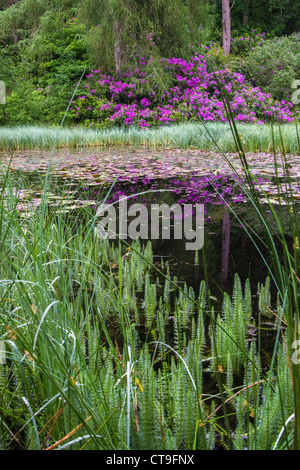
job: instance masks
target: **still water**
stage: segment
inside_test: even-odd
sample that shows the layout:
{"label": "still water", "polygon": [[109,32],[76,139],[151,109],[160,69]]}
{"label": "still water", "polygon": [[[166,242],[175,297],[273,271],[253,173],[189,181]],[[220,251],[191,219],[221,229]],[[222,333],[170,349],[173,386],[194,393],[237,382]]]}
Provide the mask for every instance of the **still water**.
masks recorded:
{"label": "still water", "polygon": [[[78,211],[84,217],[84,209],[89,208],[88,217],[95,213],[103,202],[117,206],[119,200],[129,197],[128,204],[143,204],[149,212],[154,204],[165,204],[169,207],[176,203],[182,207],[204,205],[204,247],[196,252],[186,250],[186,239],[174,239],[171,232],[169,239],[163,239],[163,222],[159,238],[152,241],[156,263],[167,262],[172,275],[192,286],[196,291],[207,270],[211,293],[219,299],[224,290],[231,291],[234,273],[238,273],[243,283],[249,277],[254,290],[258,282],[264,282],[268,273],[267,267],[257,252],[258,247],[268,263],[268,253],[264,246],[264,235],[257,213],[248,197],[244,174],[237,155],[230,156],[236,172],[217,154],[192,150],[166,149],[162,151],[124,149],[91,152],[86,150],[70,151],[66,149],[54,154],[39,151],[18,153],[1,159],[7,163],[14,178],[14,191],[18,198],[17,208],[22,218],[32,211],[38,210],[44,191],[54,214],[63,212],[66,217],[78,217]],[[267,197],[277,214],[281,203],[282,217],[288,217],[285,201],[280,199],[281,193],[287,193],[284,184],[286,172],[283,167],[275,170],[271,156],[263,154],[248,155],[250,168],[259,199],[261,209],[271,224],[273,219]],[[295,201],[299,201],[300,194],[299,177],[300,157],[293,156],[289,169]],[[285,223],[287,241],[292,246],[291,235]],[[278,183],[282,183],[282,188],[278,194]]]}

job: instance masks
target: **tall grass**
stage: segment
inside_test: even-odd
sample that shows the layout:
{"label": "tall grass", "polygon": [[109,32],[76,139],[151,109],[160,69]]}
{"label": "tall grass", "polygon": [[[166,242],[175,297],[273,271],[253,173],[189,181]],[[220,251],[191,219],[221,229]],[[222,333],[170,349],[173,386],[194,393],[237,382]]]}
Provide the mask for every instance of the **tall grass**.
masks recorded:
{"label": "tall grass", "polygon": [[[178,125],[164,126],[160,128],[143,130],[132,127],[127,129],[121,128],[113,128],[105,130],[93,130],[79,127],[73,128],[61,128],[58,134],[57,128],[30,126],[4,127],[0,128],[0,148],[4,151],[16,151],[36,149],[51,149],[56,139],[56,148],[79,148],[119,146],[142,146],[160,148],[166,147],[186,149],[192,147],[204,150],[209,150],[213,148],[204,128],[199,128],[198,124],[187,123]],[[244,151],[249,152],[267,152],[280,151],[283,140],[286,152],[294,154],[299,154],[299,142],[296,125],[287,124],[273,127],[273,131],[271,125],[238,124],[237,129],[243,143]],[[224,152],[236,152],[236,147],[232,135],[230,125],[219,123],[209,123],[205,125]]]}

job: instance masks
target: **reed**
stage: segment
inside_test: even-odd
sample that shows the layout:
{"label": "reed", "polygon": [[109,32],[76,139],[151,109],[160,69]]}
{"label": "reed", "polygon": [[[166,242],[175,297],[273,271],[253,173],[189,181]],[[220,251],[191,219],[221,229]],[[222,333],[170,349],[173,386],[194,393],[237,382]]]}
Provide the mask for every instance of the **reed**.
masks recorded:
{"label": "reed", "polygon": [[[214,147],[211,142],[204,127],[199,127],[198,123],[187,123],[178,125],[166,126],[150,129],[142,129],[131,127],[127,129],[121,128],[113,128],[102,130],[95,130],[79,127],[65,128],[29,126],[1,127],[0,132],[0,148],[4,151],[19,151],[36,149],[43,150],[51,150],[55,142],[56,148],[84,148],[122,146],[161,148],[197,148],[203,150],[212,150]],[[280,152],[283,142],[286,152],[293,154],[299,154],[299,137],[296,125],[291,124],[275,125],[235,124],[246,152]],[[236,152],[236,146],[232,136],[230,125],[221,123],[206,123],[205,126],[224,152]]]}

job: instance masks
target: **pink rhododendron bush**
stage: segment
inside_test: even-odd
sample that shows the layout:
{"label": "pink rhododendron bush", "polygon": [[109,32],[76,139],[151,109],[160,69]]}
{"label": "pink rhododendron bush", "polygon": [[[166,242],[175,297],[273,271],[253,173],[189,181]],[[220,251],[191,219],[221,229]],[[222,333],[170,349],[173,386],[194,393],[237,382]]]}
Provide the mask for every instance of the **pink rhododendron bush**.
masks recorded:
{"label": "pink rhododendron bush", "polygon": [[[243,75],[226,69],[209,73],[204,55],[197,55],[188,60],[179,58],[163,59],[163,66],[168,75],[171,86],[162,91],[151,76],[147,75],[149,63],[142,58],[138,67],[129,74],[119,74],[117,79],[104,75],[98,70],[93,70],[87,75],[84,83],[80,85],[80,93],[72,103],[71,111],[76,122],[94,127],[128,126],[135,125],[141,128],[156,127],[169,124],[201,120],[205,121],[226,122],[227,118],[224,99],[230,104],[235,120],[243,123],[288,122],[293,121],[298,111],[293,111],[293,105],[284,101],[276,102],[271,95],[263,92],[258,88],[247,83]],[[141,93],[142,87],[150,83],[147,93]]]}

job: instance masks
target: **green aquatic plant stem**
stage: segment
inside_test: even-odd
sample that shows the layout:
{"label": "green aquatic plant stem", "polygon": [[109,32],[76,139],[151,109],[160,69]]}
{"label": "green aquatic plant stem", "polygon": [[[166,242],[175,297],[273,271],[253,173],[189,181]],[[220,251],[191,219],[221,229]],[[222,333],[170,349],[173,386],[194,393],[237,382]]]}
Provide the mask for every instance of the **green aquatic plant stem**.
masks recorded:
{"label": "green aquatic plant stem", "polygon": [[[289,341],[288,348],[291,355],[291,347],[293,340],[299,338],[299,315],[298,306],[299,292],[294,273],[297,272],[298,262],[298,253],[295,253],[295,257],[293,260],[287,245],[282,224],[276,214],[271,204],[269,203],[272,212],[276,221],[281,237],[281,244],[284,258],[283,265],[281,264],[267,220],[263,216],[260,205],[254,185],[243,146],[228,101],[223,100],[232,129],[233,138],[245,172],[247,181],[250,189],[251,202],[255,208],[260,219],[264,230],[266,241],[272,256],[273,262],[269,270],[273,272],[278,285],[281,298],[285,300],[286,313],[288,326],[288,335]],[[300,369],[299,364],[292,363],[294,395],[295,416],[294,435],[294,448],[299,450],[300,446]],[[281,148],[285,170],[286,181],[290,194],[293,195],[289,174],[284,143],[282,137],[281,128],[279,130],[281,141]],[[292,214],[294,239],[298,236],[294,234],[299,232],[299,221],[295,219],[295,215]],[[292,208],[291,212],[294,214],[295,206],[292,196],[292,203],[286,202]],[[273,147],[275,151],[274,133],[272,128]],[[278,340],[278,334],[274,347],[274,351],[276,351]],[[277,172],[276,153],[274,157],[275,163],[275,170]],[[284,415],[281,419],[284,420]]]}

